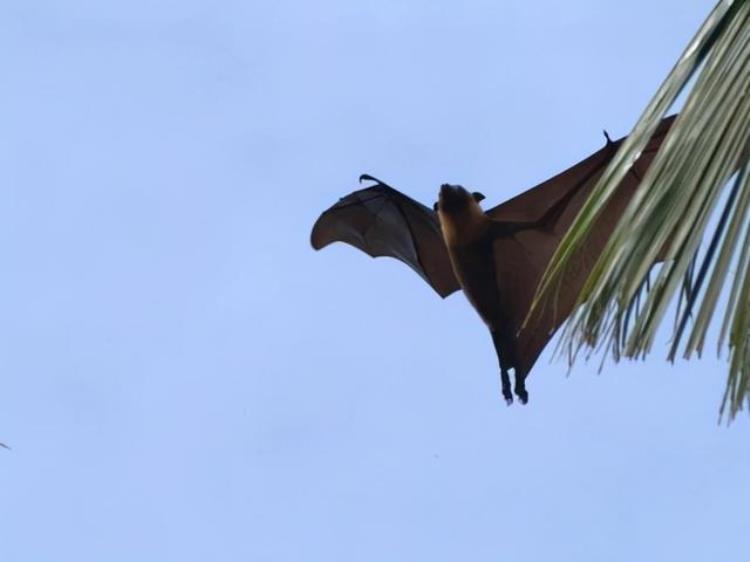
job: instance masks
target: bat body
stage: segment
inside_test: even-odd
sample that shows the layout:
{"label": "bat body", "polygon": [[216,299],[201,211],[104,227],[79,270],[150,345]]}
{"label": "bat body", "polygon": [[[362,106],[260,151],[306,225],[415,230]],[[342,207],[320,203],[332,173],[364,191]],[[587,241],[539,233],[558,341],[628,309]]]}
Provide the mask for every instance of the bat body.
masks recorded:
{"label": "bat body", "polygon": [[352,193],[324,212],[312,228],[311,243],[316,250],[336,241],[347,242],[374,257],[391,256],[409,265],[443,298],[461,288],[490,331],[499,361],[503,396],[510,405],[513,399],[509,374],[512,369],[515,377],[515,394],[523,404],[528,400],[525,379],[548,341],[572,311],[587,275],[605,245],[625,207],[631,199],[674,119],[670,117],[664,120],[617,190],[590,233],[583,248],[575,255],[552,301],[544,302],[525,323],[539,281],[557,246],[623,139],[613,142],[608,139],[606,146],[567,170],[486,212],[479,205],[484,196],[453,185],[442,185],[434,211],[370,176],[364,174],[359,180],[376,181],[375,185]]}
{"label": "bat body", "polygon": [[[494,247],[495,238],[511,232],[502,232],[502,223],[493,221],[483,213],[479,205],[479,197],[469,193],[462,187],[445,184],[440,188],[439,201],[436,206],[444,242],[457,280],[467,298],[491,332],[501,368],[503,391],[506,401],[512,401],[508,371],[517,364],[514,333],[520,327],[503,313],[505,309],[498,286],[498,275],[502,275],[503,269],[502,263],[496,265]],[[523,377],[517,370],[515,394],[525,403],[528,399]]]}

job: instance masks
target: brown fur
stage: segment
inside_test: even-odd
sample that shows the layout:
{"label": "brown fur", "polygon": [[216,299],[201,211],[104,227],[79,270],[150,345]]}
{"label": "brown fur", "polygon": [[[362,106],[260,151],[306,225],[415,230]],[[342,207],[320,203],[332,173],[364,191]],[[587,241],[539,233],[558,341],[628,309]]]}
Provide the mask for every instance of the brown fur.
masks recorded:
{"label": "brown fur", "polygon": [[497,288],[490,228],[491,220],[484,213],[472,195],[462,187],[444,185],[441,189],[438,210],[442,232],[454,272],[467,298],[490,329],[494,331],[497,326],[500,313],[500,305]]}

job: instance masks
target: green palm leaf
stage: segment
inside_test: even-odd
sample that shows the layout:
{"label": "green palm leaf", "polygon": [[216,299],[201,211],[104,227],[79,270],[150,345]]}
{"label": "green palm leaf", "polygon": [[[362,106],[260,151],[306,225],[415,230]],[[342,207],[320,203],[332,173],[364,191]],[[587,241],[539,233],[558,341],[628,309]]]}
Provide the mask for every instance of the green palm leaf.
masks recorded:
{"label": "green palm leaf", "polygon": [[[615,357],[643,357],[651,350],[656,331],[664,319],[669,305],[680,297],[669,358],[673,360],[680,348],[686,358],[703,351],[706,336],[724,288],[731,281],[718,343],[720,349],[728,345],[730,356],[727,390],[722,408],[733,418],[750,396],[750,171],[747,166],[750,154],[750,0],[722,0],[712,11],[642,115],[606,171],[559,248],[544,277],[537,296],[551,292],[565,273],[569,258],[584,241],[589,230],[681,91],[694,79],[684,106],[648,171],[641,188],[628,207],[579,296],[580,307],[566,325],[560,344],[568,350],[571,363],[583,347],[608,347]],[[655,281],[647,283],[649,273],[666,249],[666,259],[656,269]]]}

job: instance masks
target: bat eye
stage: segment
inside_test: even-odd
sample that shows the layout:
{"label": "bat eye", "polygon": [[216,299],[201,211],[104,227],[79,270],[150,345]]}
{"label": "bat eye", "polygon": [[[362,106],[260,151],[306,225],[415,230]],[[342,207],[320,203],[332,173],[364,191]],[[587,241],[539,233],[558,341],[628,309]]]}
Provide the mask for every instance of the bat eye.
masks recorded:
{"label": "bat eye", "polygon": [[486,198],[482,193],[478,192],[473,192],[472,195],[475,201],[478,203],[485,199]]}

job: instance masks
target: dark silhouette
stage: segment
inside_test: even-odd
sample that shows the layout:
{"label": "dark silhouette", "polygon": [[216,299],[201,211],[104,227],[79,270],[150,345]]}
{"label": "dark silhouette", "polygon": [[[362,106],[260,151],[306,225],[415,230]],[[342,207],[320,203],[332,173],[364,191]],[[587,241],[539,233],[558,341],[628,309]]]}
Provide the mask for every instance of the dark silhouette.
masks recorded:
{"label": "dark silhouette", "polygon": [[369,175],[362,175],[359,181],[374,181],[375,185],[352,193],[324,212],[313,226],[311,245],[318,250],[335,241],[347,242],[374,257],[391,256],[409,265],[443,298],[461,288],[490,330],[500,364],[503,395],[508,404],[512,403],[509,370],[514,369],[516,394],[523,404],[528,400],[525,379],[541,352],[556,330],[571,313],[587,276],[651,162],[674,119],[670,117],[663,121],[598,220],[582,249],[576,253],[559,286],[524,324],[541,277],[559,243],[623,139],[611,141],[607,135],[607,146],[567,170],[486,212],[478,206],[484,195],[469,192],[461,186],[442,185],[434,211]]}

